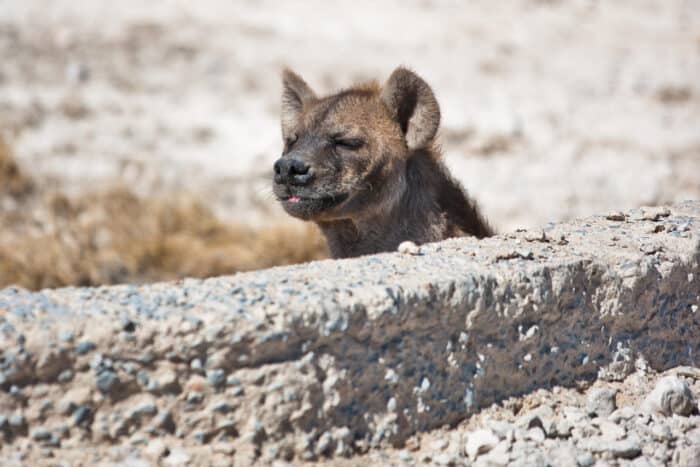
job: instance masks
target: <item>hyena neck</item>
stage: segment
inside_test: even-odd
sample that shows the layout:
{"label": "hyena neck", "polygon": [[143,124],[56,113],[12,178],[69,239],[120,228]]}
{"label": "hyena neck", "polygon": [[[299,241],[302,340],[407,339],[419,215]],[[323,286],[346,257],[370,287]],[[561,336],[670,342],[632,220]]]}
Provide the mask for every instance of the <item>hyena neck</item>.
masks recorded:
{"label": "hyena neck", "polygon": [[396,202],[382,211],[373,213],[361,219],[349,219],[318,223],[326,238],[331,255],[335,258],[343,258],[396,250],[401,242],[409,240],[419,244],[436,241],[450,237],[465,235],[472,235],[482,238],[493,233],[463,189],[449,174],[439,159],[439,155],[431,151],[417,151],[407,160],[406,171],[406,182],[401,193]]}

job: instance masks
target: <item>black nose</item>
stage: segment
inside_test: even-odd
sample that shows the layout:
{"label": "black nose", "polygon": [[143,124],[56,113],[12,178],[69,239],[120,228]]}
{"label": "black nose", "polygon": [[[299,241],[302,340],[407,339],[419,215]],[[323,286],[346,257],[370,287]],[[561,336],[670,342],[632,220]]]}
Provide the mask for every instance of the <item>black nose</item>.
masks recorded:
{"label": "black nose", "polygon": [[311,167],[300,159],[287,157],[279,159],[274,163],[274,181],[277,183],[286,183],[300,186],[308,184],[312,178],[312,172]]}

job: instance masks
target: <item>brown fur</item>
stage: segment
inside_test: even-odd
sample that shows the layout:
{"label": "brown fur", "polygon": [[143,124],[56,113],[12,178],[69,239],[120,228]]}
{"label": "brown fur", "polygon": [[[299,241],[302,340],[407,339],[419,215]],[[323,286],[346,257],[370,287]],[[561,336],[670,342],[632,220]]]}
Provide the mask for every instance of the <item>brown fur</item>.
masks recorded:
{"label": "brown fur", "polygon": [[317,223],[326,237],[332,256],[341,258],[394,250],[402,241],[410,240],[420,244],[469,234],[481,238],[494,234],[463,188],[450,174],[441,160],[441,153],[435,141],[440,119],[439,106],[430,87],[414,73],[404,68],[397,68],[383,86],[371,83],[351,88],[320,99],[299,76],[287,70],[283,74],[282,131],[285,143],[282,157],[275,166],[274,192],[289,215]]}

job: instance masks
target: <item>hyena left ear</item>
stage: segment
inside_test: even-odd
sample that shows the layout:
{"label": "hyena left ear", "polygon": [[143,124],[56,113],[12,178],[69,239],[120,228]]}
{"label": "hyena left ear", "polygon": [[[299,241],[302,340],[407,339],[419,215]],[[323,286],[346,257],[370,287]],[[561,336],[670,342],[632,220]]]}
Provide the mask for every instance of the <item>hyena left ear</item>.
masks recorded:
{"label": "hyena left ear", "polygon": [[409,149],[419,149],[428,145],[434,138],[440,123],[440,110],[436,99],[429,85],[421,78],[413,72],[400,66],[391,75],[381,91],[381,97],[399,124],[404,134]]}
{"label": "hyena left ear", "polygon": [[309,102],[316,99],[316,95],[302,78],[288,68],[283,71],[283,85],[281,111],[281,122],[283,135],[285,138],[293,132],[299,117],[302,112],[305,105]]}

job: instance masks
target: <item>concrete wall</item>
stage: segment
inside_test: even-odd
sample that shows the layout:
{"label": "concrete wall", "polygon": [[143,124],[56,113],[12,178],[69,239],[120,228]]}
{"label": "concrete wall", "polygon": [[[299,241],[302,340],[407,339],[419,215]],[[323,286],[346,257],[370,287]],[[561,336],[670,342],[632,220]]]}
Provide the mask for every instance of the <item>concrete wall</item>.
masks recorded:
{"label": "concrete wall", "polygon": [[[518,232],[480,241],[467,238],[422,246],[420,255],[386,254],[350,260],[325,261],[218,278],[149,285],[49,290],[36,293],[10,288],[0,291],[0,385],[0,416],[23,415],[25,426],[0,428],[11,441],[31,433],[32,427],[65,424],[86,443],[171,434],[202,443],[229,438],[237,453],[289,458],[311,458],[320,453],[346,454],[385,442],[400,444],[412,433],[451,424],[498,400],[552,385],[569,385],[598,378],[620,379],[630,372],[640,356],[657,370],[684,364],[700,366],[700,201],[663,208],[644,209],[546,226],[543,230]],[[54,401],[50,409],[41,408],[44,400]]]}

